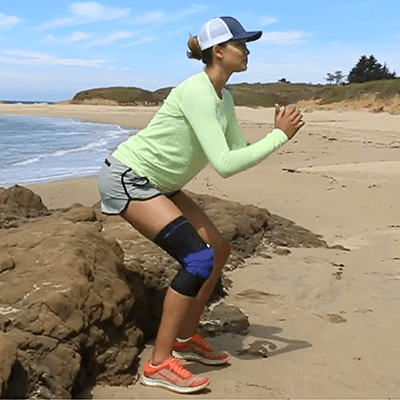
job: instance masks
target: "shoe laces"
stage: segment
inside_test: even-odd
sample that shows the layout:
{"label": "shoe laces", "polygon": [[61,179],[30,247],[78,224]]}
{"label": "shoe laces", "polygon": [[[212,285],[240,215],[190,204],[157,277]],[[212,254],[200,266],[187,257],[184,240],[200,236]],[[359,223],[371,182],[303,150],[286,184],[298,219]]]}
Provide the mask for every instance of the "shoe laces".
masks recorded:
{"label": "shoe laces", "polygon": [[191,377],[192,376],[191,372],[186,369],[182,364],[181,361],[176,358],[172,358],[168,365],[172,372],[173,372],[181,378],[183,379],[187,379]]}
{"label": "shoe laces", "polygon": [[203,350],[206,352],[213,352],[213,349],[209,346],[201,335],[198,334],[193,337],[194,342]]}

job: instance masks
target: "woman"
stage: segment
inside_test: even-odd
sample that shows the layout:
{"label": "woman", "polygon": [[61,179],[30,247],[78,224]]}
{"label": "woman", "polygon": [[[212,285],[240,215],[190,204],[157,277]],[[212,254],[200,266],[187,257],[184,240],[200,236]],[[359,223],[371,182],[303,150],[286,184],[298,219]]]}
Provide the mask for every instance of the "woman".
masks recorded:
{"label": "woman", "polygon": [[209,379],[196,377],[183,366],[180,359],[193,359],[206,364],[215,365],[227,363],[230,357],[226,352],[219,353],[212,349],[196,331],[202,310],[216,283],[222,269],[230,254],[229,245],[203,211],[180,189],[209,162],[220,175],[226,178],[258,163],[293,136],[304,124],[301,113],[290,107],[277,109],[275,115],[275,129],[263,139],[248,146],[241,132],[236,119],[232,97],[224,87],[232,73],[246,70],[249,52],[245,43],[259,39],[263,33],[259,31],[247,32],[237,20],[231,17],[213,18],[205,24],[197,37],[190,37],[188,57],[201,60],[206,64],[205,71],[190,78],[172,90],[148,126],[120,145],[102,168],[99,179],[103,213],[119,214],[141,233],[154,242],[180,262],[182,266],[167,291],[164,302],[162,316],[152,355],[145,365],[141,381],[145,385],[162,387],[181,393],[188,393],[201,390],[209,384]]}

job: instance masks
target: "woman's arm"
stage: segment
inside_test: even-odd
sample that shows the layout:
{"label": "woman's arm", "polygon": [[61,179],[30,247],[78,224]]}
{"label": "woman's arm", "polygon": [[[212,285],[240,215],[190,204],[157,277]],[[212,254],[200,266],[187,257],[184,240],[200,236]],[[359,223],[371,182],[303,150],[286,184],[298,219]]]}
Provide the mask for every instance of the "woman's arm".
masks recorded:
{"label": "woman's arm", "polygon": [[[239,147],[245,143],[244,138],[237,129],[231,130],[229,139],[227,139],[219,124],[216,104],[208,93],[196,93],[195,97],[191,92],[184,96],[182,104],[182,108],[185,115],[192,127],[208,160],[212,166],[222,177],[226,178],[251,167],[255,165],[264,159],[272,152],[288,141],[288,137],[281,129],[275,129],[264,138],[248,146]],[[279,119],[286,122],[290,114],[281,109]],[[242,138],[243,139],[239,139],[239,133]]]}

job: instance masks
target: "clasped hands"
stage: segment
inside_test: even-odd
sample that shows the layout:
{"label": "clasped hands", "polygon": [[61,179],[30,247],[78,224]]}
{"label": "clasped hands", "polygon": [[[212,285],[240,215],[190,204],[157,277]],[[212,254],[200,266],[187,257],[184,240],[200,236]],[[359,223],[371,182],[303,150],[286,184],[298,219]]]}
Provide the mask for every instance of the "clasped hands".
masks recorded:
{"label": "clasped hands", "polygon": [[290,106],[284,106],[280,107],[279,105],[275,104],[275,127],[283,131],[287,135],[288,139],[291,139],[305,123],[303,120],[303,116],[296,107]]}

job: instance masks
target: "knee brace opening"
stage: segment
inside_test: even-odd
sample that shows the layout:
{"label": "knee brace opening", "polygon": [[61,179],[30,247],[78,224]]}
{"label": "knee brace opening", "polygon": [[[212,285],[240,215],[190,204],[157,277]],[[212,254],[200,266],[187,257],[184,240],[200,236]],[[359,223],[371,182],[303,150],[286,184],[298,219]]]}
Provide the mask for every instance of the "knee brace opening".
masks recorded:
{"label": "knee brace opening", "polygon": [[202,286],[211,274],[214,263],[214,256],[213,251],[210,246],[203,241],[194,228],[184,216],[178,218],[165,227],[157,236],[153,241],[166,251],[182,265],[182,269],[177,274],[171,285],[171,287],[179,293],[192,297],[196,297]]}
{"label": "knee brace opening", "polygon": [[175,277],[171,283],[170,287],[180,294],[190,297],[196,297],[203,285],[206,280],[196,275],[194,275],[188,272],[182,267],[178,272]]}

